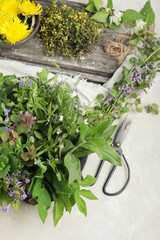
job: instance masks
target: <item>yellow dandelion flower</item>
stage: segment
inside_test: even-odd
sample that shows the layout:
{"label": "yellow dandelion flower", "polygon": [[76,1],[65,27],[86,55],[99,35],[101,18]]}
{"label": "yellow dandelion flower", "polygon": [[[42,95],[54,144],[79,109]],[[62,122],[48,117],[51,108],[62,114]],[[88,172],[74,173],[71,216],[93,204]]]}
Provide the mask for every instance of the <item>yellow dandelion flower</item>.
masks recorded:
{"label": "yellow dandelion flower", "polygon": [[6,41],[9,43],[15,44],[17,42],[22,40],[26,38],[31,34],[32,30],[30,29],[28,29],[28,25],[23,24],[18,17],[13,19],[8,22],[4,22],[2,28],[1,26],[1,30],[6,37]]}
{"label": "yellow dandelion flower", "polygon": [[0,6],[1,12],[5,15],[7,15],[11,17],[16,17],[19,13],[20,15],[19,3],[20,5],[20,0],[2,0],[4,1],[0,1]]}
{"label": "yellow dandelion flower", "polygon": [[3,34],[2,29],[4,22],[7,22],[8,21],[8,17],[5,15],[3,15],[0,11],[0,34]]}
{"label": "yellow dandelion flower", "polygon": [[21,3],[20,8],[22,15],[26,16],[27,15],[40,15],[42,11],[41,6],[40,4],[36,5],[35,2],[31,2],[30,0],[25,0]]}

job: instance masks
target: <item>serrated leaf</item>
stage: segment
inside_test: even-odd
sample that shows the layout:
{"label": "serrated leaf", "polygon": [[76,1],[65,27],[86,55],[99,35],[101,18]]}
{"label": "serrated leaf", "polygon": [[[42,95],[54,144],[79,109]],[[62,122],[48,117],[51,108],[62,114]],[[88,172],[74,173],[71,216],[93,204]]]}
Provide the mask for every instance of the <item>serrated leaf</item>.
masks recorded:
{"label": "serrated leaf", "polygon": [[142,19],[144,18],[142,14],[136,11],[131,9],[127,9],[123,15],[123,23],[125,24],[129,24],[134,23],[135,20]]}
{"label": "serrated leaf", "polygon": [[87,209],[85,201],[80,197],[79,196],[77,203],[79,209],[86,217],[87,215]]}
{"label": "serrated leaf", "polygon": [[54,200],[53,215],[54,225],[55,227],[63,215],[64,207],[65,207],[64,204],[63,200],[59,197],[58,197]]}
{"label": "serrated leaf", "polygon": [[94,4],[97,10],[98,12],[99,10],[103,4],[103,0],[94,0]]}
{"label": "serrated leaf", "polygon": [[98,179],[89,175],[87,175],[85,179],[81,180],[80,185],[80,186],[85,187],[87,187],[93,184],[93,183]]}
{"label": "serrated leaf", "polygon": [[69,175],[69,179],[68,181],[70,185],[73,181],[77,180],[80,180],[81,175],[80,168],[80,160],[76,158],[73,154],[68,153],[65,157],[64,159],[64,163],[67,169],[68,169]]}
{"label": "serrated leaf", "polygon": [[106,23],[108,17],[108,13],[105,11],[102,11],[95,13],[91,18],[99,22]]}
{"label": "serrated leaf", "polygon": [[90,12],[94,12],[95,11],[95,7],[94,3],[92,3],[88,4],[88,6],[84,9]]}
{"label": "serrated leaf", "polygon": [[82,189],[81,191],[80,189],[80,195],[81,195],[86,198],[92,200],[98,200],[98,198],[89,190]]}
{"label": "serrated leaf", "polygon": [[152,25],[154,23],[155,19],[155,14],[151,6],[150,1],[147,1],[144,6],[141,10],[140,12],[144,17],[146,19],[144,19],[148,26]]}

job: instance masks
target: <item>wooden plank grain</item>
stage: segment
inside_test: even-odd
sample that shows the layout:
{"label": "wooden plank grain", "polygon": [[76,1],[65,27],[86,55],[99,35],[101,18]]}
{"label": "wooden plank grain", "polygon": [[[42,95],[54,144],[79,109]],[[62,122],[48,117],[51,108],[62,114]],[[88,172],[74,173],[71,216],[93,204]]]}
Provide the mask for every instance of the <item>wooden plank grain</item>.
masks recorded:
{"label": "wooden plank grain", "polygon": [[[45,53],[42,40],[37,38],[33,38],[24,45],[16,49],[12,48],[13,49],[6,49],[0,48],[0,57],[18,60],[24,62],[36,64],[46,67],[47,66],[53,69],[51,62],[56,62],[60,66],[62,70],[74,75],[79,72],[82,76],[82,77],[86,78],[90,81],[102,83],[106,82],[112,75],[118,67],[117,61],[113,57],[106,55],[104,49],[107,40],[115,40],[116,36],[120,34],[129,34],[130,30],[130,27],[124,25],[117,30],[112,30],[108,29],[104,31],[104,28],[102,33],[100,42],[93,46],[91,52],[85,55],[78,60],[75,60],[58,55],[50,56],[52,57],[45,56]],[[39,3],[47,5],[51,5],[52,1],[50,0],[46,1],[36,1]],[[79,7],[82,5],[78,3],[77,4],[69,1],[65,2],[75,7]]]}

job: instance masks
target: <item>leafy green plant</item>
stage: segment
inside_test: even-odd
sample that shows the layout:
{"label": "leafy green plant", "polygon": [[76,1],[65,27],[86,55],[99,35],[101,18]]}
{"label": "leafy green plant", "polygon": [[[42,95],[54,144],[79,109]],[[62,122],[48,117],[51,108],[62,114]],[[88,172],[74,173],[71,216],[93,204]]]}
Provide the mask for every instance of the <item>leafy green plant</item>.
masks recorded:
{"label": "leafy green plant", "polygon": [[77,59],[89,51],[94,44],[99,41],[100,33],[100,28],[101,26],[91,19],[88,14],[82,9],[73,9],[65,4],[60,8],[57,7],[56,1],[54,1],[51,8],[46,8],[43,13],[41,19],[41,26],[39,35],[42,39],[44,43],[45,51],[47,56],[57,53],[61,54],[66,57],[69,57]]}
{"label": "leafy green plant", "polygon": [[90,12],[93,15],[90,17],[98,22],[103,23],[108,27],[112,29],[116,29],[120,27],[122,22],[122,24],[128,24],[134,27],[132,29],[131,31],[132,39],[130,43],[136,46],[137,46],[138,42],[143,39],[148,35],[146,34],[150,34],[154,35],[155,33],[148,31],[148,26],[152,25],[153,24],[155,19],[155,15],[150,3],[150,1],[148,0],[143,7],[140,12],[137,11],[133,9],[127,9],[123,14],[122,12],[117,10],[113,10],[113,4],[112,0],[108,0],[108,3],[106,9],[102,8],[103,2],[104,1],[94,0],[89,0],[88,4],[85,10]]}
{"label": "leafy green plant", "polygon": [[51,206],[51,201],[54,201],[53,216],[55,226],[63,215],[64,209],[70,213],[76,203],[81,212],[86,216],[87,212],[86,204],[83,197],[90,199],[97,199],[92,192],[81,188],[91,185],[96,179],[88,175],[85,179],[81,179],[80,162],[79,158],[90,153],[96,153],[101,158],[113,164],[121,165],[120,157],[110,145],[111,137],[116,127],[111,125],[113,118],[108,120],[105,115],[93,122],[86,116],[79,106],[79,100],[78,96],[73,97],[71,94],[74,89],[65,81],[58,81],[58,74],[48,80],[49,69],[43,69],[41,73],[37,73],[37,79],[33,79],[27,77],[19,79],[14,75],[10,76],[4,76],[0,73],[0,88],[1,86],[0,98],[0,194],[1,204],[7,201],[8,206],[2,209],[7,212],[11,203],[17,211],[21,201],[27,201],[32,204],[38,203],[38,211],[40,217],[44,223],[47,216],[47,211]]}

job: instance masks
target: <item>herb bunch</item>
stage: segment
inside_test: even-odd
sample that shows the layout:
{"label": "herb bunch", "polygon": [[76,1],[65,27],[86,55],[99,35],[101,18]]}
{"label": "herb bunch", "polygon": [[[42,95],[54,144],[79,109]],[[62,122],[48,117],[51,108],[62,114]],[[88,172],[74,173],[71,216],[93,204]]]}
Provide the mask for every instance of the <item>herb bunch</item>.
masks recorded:
{"label": "herb bunch", "polygon": [[114,10],[113,8],[113,4],[112,0],[108,0],[108,2],[106,8],[102,8],[103,2],[103,0],[89,0],[89,1],[85,9],[87,11],[91,13],[91,18],[97,21],[98,22],[105,24],[105,26],[111,29],[116,29],[120,28],[121,24],[128,24],[132,26],[131,32],[132,38],[131,42],[130,43],[136,46],[142,39],[146,38],[148,34],[154,35],[155,33],[148,31],[148,27],[152,25],[154,22],[155,18],[155,14],[152,8],[149,0],[147,1],[139,13],[138,11],[132,9],[128,9],[124,12],[118,10]]}
{"label": "herb bunch", "polygon": [[[75,203],[81,212],[86,216],[87,212],[85,201],[82,197],[90,199],[98,199],[89,190],[81,189],[92,184],[96,179],[88,175],[85,179],[81,179],[80,161],[79,157],[96,152],[99,157],[116,165],[121,165],[120,157],[110,145],[111,137],[116,127],[111,125],[113,118],[109,120],[102,117],[95,123],[90,124],[90,118],[86,119],[85,115],[79,106],[79,100],[77,96],[71,96],[73,90],[67,82],[58,81],[58,75],[50,79],[47,77],[50,70],[44,69],[41,73],[37,73],[38,79],[32,79],[27,77],[19,79],[14,75],[10,76],[6,76],[0,75],[0,86],[1,90],[0,95],[0,203],[3,207],[3,211],[8,211],[9,206],[12,205],[17,209],[22,201],[27,201],[33,204],[38,203],[38,211],[43,223],[47,216],[47,211],[51,206],[51,201],[54,201],[53,214],[54,222],[55,226],[63,215],[64,209],[70,213]],[[3,206],[5,201],[7,206]]]}
{"label": "herb bunch", "polygon": [[82,9],[75,9],[75,10],[68,6],[64,4],[61,8],[58,8],[56,1],[54,1],[51,8],[46,8],[43,12],[41,19],[40,37],[41,37],[44,43],[45,51],[47,56],[53,55],[56,53],[62,54],[64,57],[68,57],[77,59],[89,51],[94,44],[99,41],[100,33],[100,25],[90,18],[87,12]]}
{"label": "herb bunch", "polygon": [[[113,87],[109,92],[108,90],[107,97],[100,93],[97,97],[96,105],[92,114],[92,121],[96,121],[100,115],[104,115],[107,119],[114,118],[121,118],[123,114],[135,109],[138,112],[142,112],[144,108],[148,113],[159,114],[159,106],[155,103],[149,104],[148,106],[144,106],[142,102],[142,94],[146,93],[147,95],[147,90],[150,89],[154,82],[155,77],[157,72],[160,72],[160,39],[154,37],[147,43],[144,39],[143,47],[138,47],[140,55],[139,57],[131,57],[129,60],[131,67],[129,68],[123,67],[122,76],[120,81],[114,83]],[[86,111],[87,116],[89,113],[91,119],[91,111],[88,112]]]}

